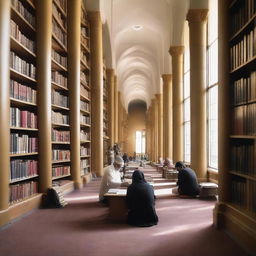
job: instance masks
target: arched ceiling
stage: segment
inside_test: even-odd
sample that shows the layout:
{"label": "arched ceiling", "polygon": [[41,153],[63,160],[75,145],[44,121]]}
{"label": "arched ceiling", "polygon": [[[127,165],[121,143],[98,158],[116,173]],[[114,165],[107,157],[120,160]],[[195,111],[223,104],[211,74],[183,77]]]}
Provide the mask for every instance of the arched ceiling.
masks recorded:
{"label": "arched ceiling", "polygon": [[[130,102],[134,100],[142,100],[149,106],[155,94],[161,92],[161,75],[167,73],[172,74],[171,65],[171,57],[168,52],[170,45],[183,45],[183,30],[185,18],[190,4],[190,0],[84,0],[89,10],[100,10],[103,24],[104,35],[103,33],[104,55],[106,60],[107,68],[115,68],[118,79],[118,89],[121,93],[121,97],[123,105],[127,110]],[[143,26],[140,30],[135,30],[133,27],[137,25]],[[206,0],[191,0],[197,2]]]}

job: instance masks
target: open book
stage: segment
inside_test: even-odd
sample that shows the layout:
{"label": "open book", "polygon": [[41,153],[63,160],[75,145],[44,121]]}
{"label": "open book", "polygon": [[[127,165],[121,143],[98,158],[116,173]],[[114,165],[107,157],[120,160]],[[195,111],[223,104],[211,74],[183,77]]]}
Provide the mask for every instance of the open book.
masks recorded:
{"label": "open book", "polygon": [[109,189],[107,193],[108,194],[113,194],[122,195],[126,195],[127,189],[126,188],[120,189],[122,188],[111,188],[113,189]]}

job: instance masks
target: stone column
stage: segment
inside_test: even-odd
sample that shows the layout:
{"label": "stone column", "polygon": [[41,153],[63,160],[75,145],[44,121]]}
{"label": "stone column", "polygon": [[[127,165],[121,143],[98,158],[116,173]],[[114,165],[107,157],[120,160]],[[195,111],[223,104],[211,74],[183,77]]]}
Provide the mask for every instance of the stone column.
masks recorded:
{"label": "stone column", "polygon": [[158,162],[159,148],[159,141],[158,143],[159,138],[159,134],[158,129],[159,129],[158,120],[158,104],[159,104],[157,99],[157,95],[155,95],[156,98],[154,100],[154,135],[155,141],[154,145],[155,149],[155,161]]}
{"label": "stone column", "polygon": [[118,142],[120,145],[121,147],[122,139],[122,130],[123,114],[123,107],[121,101],[121,94],[119,90],[118,93]]}
{"label": "stone column", "polygon": [[10,20],[10,11],[11,1],[0,1],[0,59],[0,128],[1,132],[0,133],[0,211],[4,210],[8,208],[9,196],[9,188],[10,166],[10,123],[9,119],[10,107],[10,90],[9,86],[10,82],[9,63],[10,41],[10,34],[9,30]]}
{"label": "stone column", "polygon": [[157,157],[158,159],[163,157],[163,95],[164,94],[160,93],[156,95],[158,104],[157,114],[158,120],[158,155]]}
{"label": "stone column", "polygon": [[155,122],[154,117],[155,99],[152,99],[151,104],[151,108],[150,117],[152,122],[151,143],[151,160],[154,161],[155,161]]}
{"label": "stone column", "polygon": [[219,33],[218,48],[218,55],[219,63],[218,70],[219,78],[218,93],[218,155],[219,195],[219,201],[225,201],[225,202],[230,200],[230,193],[231,189],[226,185],[230,183],[230,177],[227,171],[230,169],[230,164],[228,160],[230,153],[230,141],[229,137],[230,133],[230,117],[231,115],[229,107],[231,103],[230,94],[230,89],[228,85],[230,84],[228,75],[230,71],[229,66],[229,43],[228,11],[228,3],[225,1],[219,1],[218,8],[218,13],[221,13],[218,17],[218,29]]}
{"label": "stone column", "polygon": [[114,127],[115,131],[114,136],[115,143],[118,143],[118,90],[117,81],[117,77],[115,74],[114,79],[114,103],[115,119],[115,129]]}
{"label": "stone column", "polygon": [[164,74],[162,75],[163,81],[163,156],[164,158],[168,158],[172,160],[173,158],[172,152],[173,146],[172,127],[173,123],[172,102],[172,75],[170,74]]}
{"label": "stone column", "polygon": [[184,157],[183,156],[183,147],[184,149],[183,142],[183,69],[184,65],[183,58],[184,46],[171,46],[169,50],[172,57],[173,83],[172,81],[173,87],[172,97],[173,107],[173,125],[172,123],[173,131],[173,162],[182,161]]}
{"label": "stone column", "polygon": [[207,156],[206,133],[206,77],[206,23],[208,11],[207,9],[190,9],[187,15],[187,20],[189,21],[190,55],[190,89],[191,111],[191,166],[197,174],[198,178],[202,180],[206,178],[207,170]]}
{"label": "stone column", "polygon": [[80,47],[81,25],[80,26],[81,18],[81,0],[69,0],[68,3],[68,39],[68,84],[70,100],[70,113],[71,133],[71,176],[74,183],[76,189],[82,187],[82,184],[80,168],[80,60]]}
{"label": "stone column", "polygon": [[92,172],[97,174],[99,176],[103,176],[103,56],[102,33],[102,24],[100,16],[100,12],[88,12],[89,16],[91,37],[91,91],[92,95],[91,100],[91,147],[91,166]]}
{"label": "stone column", "polygon": [[111,148],[114,144],[114,115],[114,93],[114,70],[112,69],[107,69],[106,71],[107,79],[108,97],[108,112],[109,130],[110,144]]}
{"label": "stone column", "polygon": [[36,4],[37,14],[36,16],[37,20],[36,24],[37,24],[37,70],[41,72],[37,72],[38,106],[39,142],[39,177],[40,175],[39,190],[41,192],[46,192],[48,188],[52,186],[52,156],[51,133],[52,126],[51,123],[51,61],[52,39],[52,0],[46,0],[44,1],[37,1]]}

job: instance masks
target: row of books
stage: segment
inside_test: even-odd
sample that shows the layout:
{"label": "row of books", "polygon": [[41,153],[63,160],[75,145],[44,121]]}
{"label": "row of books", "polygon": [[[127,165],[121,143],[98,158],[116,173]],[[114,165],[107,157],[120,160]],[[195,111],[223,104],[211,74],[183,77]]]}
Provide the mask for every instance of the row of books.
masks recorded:
{"label": "row of books", "polygon": [[[254,213],[256,213],[256,202],[255,198],[251,198],[250,202],[249,203],[249,210]],[[254,181],[255,182],[250,182],[249,187],[251,188],[249,188],[251,192],[252,197],[254,197],[256,194],[256,182]]]}
{"label": "row of books", "polygon": [[22,200],[32,196],[33,195],[38,193],[38,182],[34,181],[30,181],[32,182],[21,183],[16,185],[10,185],[10,203],[15,203]]}
{"label": "row of books", "polygon": [[86,156],[90,155],[90,148],[88,147],[81,146],[80,151],[80,155],[82,156]]}
{"label": "row of books", "polygon": [[80,121],[82,124],[86,124],[90,125],[90,116],[80,115]]}
{"label": "row of books", "polygon": [[244,174],[254,176],[256,176],[256,166],[255,159],[256,149],[254,144],[250,144],[246,143],[248,144],[242,144],[232,145],[231,150],[231,165],[232,171],[238,172]]}
{"label": "row of books", "polygon": [[230,59],[231,71],[236,68],[250,60],[256,55],[256,27],[254,27],[254,29],[250,31],[251,32],[245,35],[244,35],[243,39],[230,48]]}
{"label": "row of books", "polygon": [[236,105],[246,103],[252,101],[256,101],[256,85],[255,87],[256,79],[256,71],[252,72],[251,72],[249,77],[243,77],[238,80],[235,81],[233,85],[233,104]]}
{"label": "row of books", "polygon": [[10,32],[11,36],[12,36],[25,47],[31,51],[31,52],[35,53],[35,41],[34,41],[30,39],[21,32],[19,26],[12,20],[11,19],[10,28]]}
{"label": "row of books", "polygon": [[90,104],[88,102],[80,101],[80,105],[81,109],[86,111],[90,112]]}
{"label": "row of books", "polygon": [[51,96],[52,104],[68,108],[69,104],[68,96],[64,95],[60,92],[55,90],[52,90]]}
{"label": "row of books", "polygon": [[55,166],[57,167],[53,167],[52,170],[52,177],[54,177],[52,178],[66,175],[70,175],[70,166]]}
{"label": "row of books", "polygon": [[88,51],[90,47],[89,42],[89,38],[87,38],[83,36],[82,35],[81,40],[82,46],[83,44]]}
{"label": "row of books", "polygon": [[84,9],[83,7],[81,10],[81,22],[85,24],[87,24],[87,18],[88,20],[87,16],[87,13]]}
{"label": "row of books", "polygon": [[80,162],[81,169],[82,168],[87,167],[89,164],[89,159],[82,159]]}
{"label": "row of books", "polygon": [[81,176],[87,175],[90,171],[90,167],[89,166],[81,168]]}
{"label": "row of books", "polygon": [[80,139],[85,141],[86,140],[90,140],[90,133],[83,130],[81,130],[80,133]]}
{"label": "row of books", "polygon": [[11,160],[10,165],[10,181],[13,182],[17,181],[21,179],[32,177],[36,175],[38,175],[38,161],[36,160],[18,159],[14,159],[16,160]]}
{"label": "row of books", "polygon": [[35,16],[28,10],[24,6],[21,1],[17,0],[11,0],[12,5],[15,10],[19,13],[20,13],[23,18],[34,28],[35,28]]}
{"label": "row of books", "polygon": [[37,123],[37,115],[34,113],[26,110],[22,110],[18,108],[14,107],[11,107],[10,110],[10,126],[13,127],[32,128],[36,129],[38,128]]}
{"label": "row of books", "polygon": [[29,135],[24,134],[12,133],[11,132],[10,139],[10,153],[12,154],[16,154],[31,153],[38,152],[38,139],[37,137],[33,137]]}
{"label": "row of books", "polygon": [[59,11],[55,3],[53,3],[52,10],[53,13],[56,18],[62,26],[66,29],[66,21],[65,17],[63,17],[62,13]]}
{"label": "row of books", "polygon": [[52,29],[53,33],[62,44],[66,47],[67,47],[67,34],[63,32],[63,31],[54,19],[53,18],[52,25]]}
{"label": "row of books", "polygon": [[81,51],[80,56],[80,57],[84,63],[88,66],[90,66],[90,64],[88,58],[88,57],[84,51]]}
{"label": "row of books", "polygon": [[89,98],[90,98],[90,94],[91,95],[89,90],[82,85],[81,86],[80,90],[81,88],[81,94],[86,97]]}
{"label": "row of books", "polygon": [[231,188],[232,196],[231,198],[232,202],[242,207],[245,207],[246,203],[246,183],[244,179],[239,180],[233,179],[231,183]]}
{"label": "row of books", "polygon": [[83,84],[89,87],[89,75],[86,75],[86,72],[85,74],[82,70],[80,73],[80,78]]}
{"label": "row of books", "polygon": [[65,0],[54,0],[54,2],[58,4],[63,10],[66,14],[67,11],[67,1]]}
{"label": "row of books", "polygon": [[63,150],[57,149],[53,149],[52,152],[52,161],[63,160],[70,160],[70,150]]}
{"label": "row of books", "polygon": [[53,49],[52,50],[52,58],[58,63],[64,67],[67,68],[67,57],[65,56],[63,56]]}
{"label": "row of books", "polygon": [[30,77],[34,79],[35,79],[36,75],[36,67],[31,63],[29,63],[21,58],[15,53],[12,50],[10,53],[10,67],[17,71],[18,72]]}
{"label": "row of books", "polygon": [[234,34],[247,23],[250,18],[255,14],[256,10],[256,4],[255,0],[244,0],[239,3],[241,6],[234,11],[233,12],[231,16],[231,23],[230,21],[231,27],[231,33]]}
{"label": "row of books", "polygon": [[250,104],[236,107],[234,108],[233,121],[233,134],[236,135],[256,135],[256,103],[252,104]]}
{"label": "row of books", "polygon": [[67,88],[67,77],[66,77],[57,71],[53,70],[52,69],[51,76],[52,82],[53,82],[62,86],[66,88]]}
{"label": "row of books", "polygon": [[52,129],[52,141],[55,142],[70,142],[70,131],[61,131],[54,129]]}
{"label": "row of books", "polygon": [[68,125],[69,123],[69,116],[67,115],[63,115],[63,114],[59,112],[51,111],[52,115],[51,116],[52,123],[59,124],[63,124]]}
{"label": "row of books", "polygon": [[11,79],[10,84],[10,97],[13,98],[24,101],[29,102],[35,104],[37,103],[37,94],[36,90],[32,89],[32,88],[22,84],[16,81]]}

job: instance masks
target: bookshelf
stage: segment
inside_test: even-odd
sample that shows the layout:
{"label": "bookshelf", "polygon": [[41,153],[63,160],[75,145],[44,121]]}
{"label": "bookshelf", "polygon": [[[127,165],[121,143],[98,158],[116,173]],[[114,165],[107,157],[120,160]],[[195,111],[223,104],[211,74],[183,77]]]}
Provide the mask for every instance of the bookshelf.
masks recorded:
{"label": "bookshelf", "polygon": [[256,8],[255,1],[251,0],[237,1],[219,1],[219,59],[223,59],[219,67],[219,167],[219,182],[220,188],[219,201],[215,209],[215,221],[217,227],[224,228],[250,252],[256,252],[256,197],[256,160],[255,156],[256,152],[256,95],[255,91],[256,53]]}
{"label": "bookshelf", "polygon": [[255,160],[256,140],[256,88],[255,86],[256,80],[256,10],[255,1],[249,0],[244,1],[236,1],[231,4],[229,8],[230,22],[230,38],[229,42],[230,46],[230,84],[231,102],[232,124],[233,122],[230,139],[231,151],[231,163],[229,173],[231,181],[231,203],[243,211],[256,216],[256,202],[255,198],[256,184],[256,164]]}
{"label": "bookshelf", "polygon": [[82,1],[81,4],[81,20],[80,51],[80,111],[80,163],[81,177],[86,179],[91,173],[91,165],[90,167],[91,161],[91,96],[90,73],[90,31],[88,19],[86,10]]}
{"label": "bookshelf", "polygon": [[37,112],[38,108],[37,103],[37,88],[36,65],[36,10],[33,1],[19,0],[11,0],[10,35],[10,164],[9,187],[9,204],[12,205],[38,194],[38,131]]}
{"label": "bookshelf", "polygon": [[52,133],[51,143],[52,147],[52,180],[56,181],[56,180],[60,181],[62,178],[66,178],[70,176],[70,116],[69,99],[68,76],[68,63],[67,40],[67,0],[52,0],[52,38],[51,61],[51,111]]}
{"label": "bookshelf", "polygon": [[109,105],[108,101],[109,99],[107,82],[107,78],[105,61],[103,59],[103,162],[104,166],[107,166],[108,164],[108,159],[107,152],[109,144],[109,131],[108,114],[109,110],[108,109]]}

